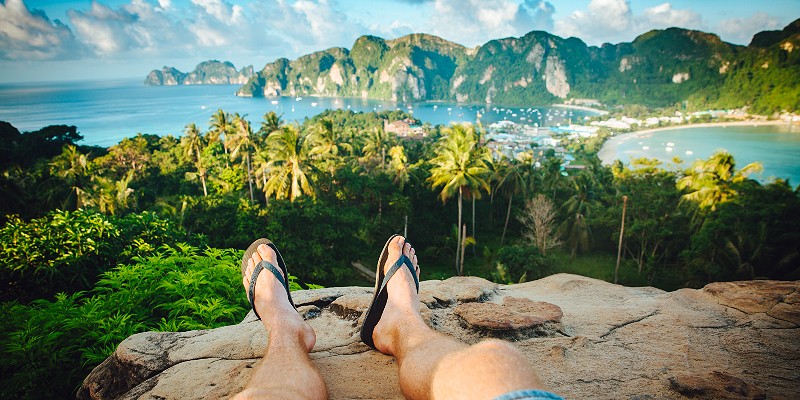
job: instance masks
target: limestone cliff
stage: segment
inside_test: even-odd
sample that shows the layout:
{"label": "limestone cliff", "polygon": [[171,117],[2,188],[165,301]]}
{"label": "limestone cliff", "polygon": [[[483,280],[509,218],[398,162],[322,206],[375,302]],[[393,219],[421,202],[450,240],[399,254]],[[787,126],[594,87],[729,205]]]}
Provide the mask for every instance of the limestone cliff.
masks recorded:
{"label": "limestone cliff", "polygon": [[245,67],[238,71],[231,62],[222,62],[215,60],[201,62],[194,70],[188,74],[171,67],[163,67],[162,70],[154,70],[149,73],[145,80],[144,84],[150,86],[173,85],[223,84],[234,84],[241,85],[246,83],[254,74],[252,65]]}
{"label": "limestone cliff", "polygon": [[[504,287],[473,276],[421,282],[421,310],[430,327],[471,344],[490,336],[512,341],[525,353],[549,388],[569,399],[791,399],[800,391],[800,282],[760,281],[713,283],[700,290],[689,289],[667,292],[650,287],[632,288],[570,274],[559,274],[535,281]],[[266,348],[267,333],[251,314],[240,324],[211,330],[176,333],[139,333],[122,342],[113,355],[92,371],[79,390],[78,399],[206,399],[225,398],[242,389]],[[393,358],[368,349],[358,338],[358,329],[371,297],[371,288],[347,287],[293,292],[299,311],[317,332],[317,344],[310,356],[325,378],[332,399],[402,399],[397,380],[397,364]]]}

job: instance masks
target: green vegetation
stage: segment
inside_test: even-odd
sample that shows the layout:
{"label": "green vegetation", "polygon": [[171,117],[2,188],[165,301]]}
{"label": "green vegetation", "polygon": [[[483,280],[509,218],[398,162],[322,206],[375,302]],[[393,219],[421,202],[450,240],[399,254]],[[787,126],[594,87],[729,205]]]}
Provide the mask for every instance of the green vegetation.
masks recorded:
{"label": "green vegetation", "polygon": [[783,111],[796,111],[800,105],[800,54],[794,50],[800,47],[800,19],[780,31],[758,33],[751,44],[745,47],[724,42],[715,34],[676,28],[646,32],[632,42],[590,47],[577,38],[563,38],[541,31],[533,31],[522,37],[492,40],[473,50],[431,35],[414,34],[392,40],[369,36],[358,37],[351,50],[336,48],[315,52],[292,61],[280,59],[268,64],[239,89],[238,94],[243,96],[304,95],[363,97],[398,101],[439,100],[524,106],[560,102],[566,99],[592,98],[610,106],[638,104],[650,107],[676,107],[690,111],[747,107],[755,113],[770,114]]}
{"label": "green vegetation", "polygon": [[[732,156],[722,153],[681,172],[666,171],[655,160],[637,160],[630,166],[601,167],[596,155],[601,139],[564,142],[583,169],[562,171],[562,161],[553,150],[532,149],[513,160],[490,153],[480,126],[433,127],[423,140],[401,139],[384,131],[384,123],[411,117],[401,112],[361,113],[329,110],[300,124],[286,124],[279,115],[267,112],[257,126],[245,117],[219,110],[207,124],[188,123],[181,138],[141,134],[106,149],[76,146],[80,137],[75,127],[54,126],[23,134],[1,122],[0,132],[5,138],[0,179],[0,283],[3,287],[0,341],[7,362],[1,367],[3,397],[40,398],[68,396],[91,368],[108,356],[123,338],[141,331],[202,329],[240,322],[248,309],[238,268],[242,250],[255,238],[268,237],[278,243],[292,273],[293,288],[372,284],[357,275],[350,263],[374,264],[381,244],[390,234],[406,232],[424,263],[424,279],[442,279],[461,273],[513,284],[559,272],[573,272],[613,281],[623,210],[626,206],[619,282],[630,285],[651,285],[666,289],[701,286],[712,281],[764,278],[798,280],[800,191],[781,181],[763,185],[746,177],[756,166],[737,167]],[[47,377],[51,385],[34,385]]]}

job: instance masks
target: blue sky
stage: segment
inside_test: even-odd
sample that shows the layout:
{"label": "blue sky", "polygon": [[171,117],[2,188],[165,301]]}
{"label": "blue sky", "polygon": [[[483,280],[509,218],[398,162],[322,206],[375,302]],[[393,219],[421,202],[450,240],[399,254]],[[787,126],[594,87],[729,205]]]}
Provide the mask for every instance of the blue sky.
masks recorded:
{"label": "blue sky", "polygon": [[106,0],[86,1],[64,0],[0,0],[0,82],[16,82],[89,79],[142,78],[151,70],[167,64],[188,72],[199,62],[209,59],[229,60],[239,67],[252,64],[258,69],[279,57],[295,58],[303,54],[335,46],[350,47],[358,36],[366,34],[392,38],[415,32],[430,33],[470,47],[501,37],[520,36],[532,30],[544,30],[563,37],[576,36],[591,45],[629,41],[646,31],[674,26],[716,33],[725,41],[747,45],[755,32],[782,28],[800,16],[800,0],[670,0],[360,0]]}

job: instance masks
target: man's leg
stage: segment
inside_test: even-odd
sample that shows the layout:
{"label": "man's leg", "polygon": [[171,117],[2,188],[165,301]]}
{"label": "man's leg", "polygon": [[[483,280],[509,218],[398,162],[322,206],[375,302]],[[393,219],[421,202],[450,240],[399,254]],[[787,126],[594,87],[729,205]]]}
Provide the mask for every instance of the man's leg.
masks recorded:
{"label": "man's leg", "polygon": [[[323,379],[311,361],[308,354],[313,348],[316,338],[313,330],[289,303],[285,290],[272,273],[265,270],[259,274],[255,288],[255,306],[269,335],[267,350],[260,365],[254,372],[247,386],[235,399],[327,399],[327,392]],[[263,259],[278,266],[275,252],[267,246],[262,244],[250,259],[243,279],[243,283],[247,291],[254,266]]]}
{"label": "man's leg", "polygon": [[[470,346],[435,331],[428,327],[419,313],[419,302],[411,272],[406,268],[401,268],[388,283],[388,301],[382,316],[373,333],[373,339],[376,346],[383,353],[395,356],[399,364],[400,385],[404,394],[411,399],[461,399],[465,398],[491,399],[508,392],[525,389],[541,389],[542,385],[528,362],[519,350],[509,343],[497,340],[489,340]],[[417,268],[418,263],[415,250],[399,236],[390,244],[386,270],[398,259],[402,250]]]}

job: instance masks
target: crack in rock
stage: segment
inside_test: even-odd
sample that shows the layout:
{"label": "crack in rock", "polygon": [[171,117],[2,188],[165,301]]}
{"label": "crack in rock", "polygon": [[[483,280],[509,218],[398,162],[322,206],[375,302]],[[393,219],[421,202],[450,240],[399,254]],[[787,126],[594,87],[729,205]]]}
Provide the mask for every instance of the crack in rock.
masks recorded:
{"label": "crack in rock", "polygon": [[610,330],[606,333],[600,336],[601,339],[607,337],[618,329],[622,328],[629,325],[640,322],[658,314],[658,310],[639,318],[629,321],[625,322],[621,324],[612,326]]}

